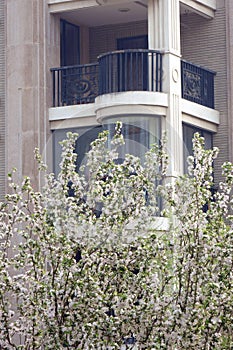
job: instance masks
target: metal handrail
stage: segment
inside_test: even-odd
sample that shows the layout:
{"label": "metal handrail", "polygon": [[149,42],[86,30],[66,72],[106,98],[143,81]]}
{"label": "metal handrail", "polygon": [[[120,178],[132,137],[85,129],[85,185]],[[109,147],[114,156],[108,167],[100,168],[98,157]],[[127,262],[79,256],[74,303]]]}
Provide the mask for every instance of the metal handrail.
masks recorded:
{"label": "metal handrail", "polygon": [[80,104],[93,103],[95,98],[98,94],[98,63],[91,63],[93,64],[78,65],[55,68],[51,69],[53,81],[53,107]]}
{"label": "metal handrail", "polygon": [[[77,104],[93,103],[98,95],[110,93],[129,91],[155,91],[162,92],[163,70],[163,53],[157,50],[135,49],[128,49],[109,52],[100,55],[97,62],[89,64],[68,66],[55,68],[50,68],[53,79],[53,107]],[[215,72],[184,60],[181,60],[181,66],[182,88],[182,97],[190,101],[206,106],[210,108],[214,108],[214,80]]]}
{"label": "metal handrail", "polygon": [[129,49],[123,50],[114,51],[102,54],[98,57],[99,67],[99,95],[110,93],[128,91],[162,91],[162,61],[163,53],[157,50],[135,49]]}
{"label": "metal handrail", "polygon": [[198,65],[196,65],[182,59],[181,64],[182,88],[182,97],[187,100],[197,103],[210,108],[214,108],[214,78],[216,74],[215,72],[209,69],[204,68]]}

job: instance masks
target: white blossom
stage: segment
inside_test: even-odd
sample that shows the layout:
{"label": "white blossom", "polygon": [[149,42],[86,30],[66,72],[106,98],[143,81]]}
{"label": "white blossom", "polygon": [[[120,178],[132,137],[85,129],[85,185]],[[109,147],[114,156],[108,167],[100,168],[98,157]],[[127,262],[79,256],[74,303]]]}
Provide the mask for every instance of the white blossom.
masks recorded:
{"label": "white blossom", "polygon": [[[0,349],[44,350],[79,349],[108,349],[225,350],[232,350],[233,263],[232,218],[231,213],[232,199],[233,165],[228,162],[223,165],[224,180],[219,185],[219,189],[213,193],[213,160],[217,155],[217,150],[203,150],[204,139],[195,134],[193,156],[189,158],[189,176],[180,177],[172,185],[166,182],[167,157],[164,138],[145,155],[145,164],[132,155],[126,155],[122,164],[117,164],[118,148],[124,143],[119,122],[110,149],[107,132],[102,133],[92,144],[91,150],[87,155],[87,165],[77,174],[74,147],[77,135],[70,134],[63,143],[61,170],[58,177],[47,173],[38,150],[35,151],[39,171],[45,173],[45,185],[41,192],[34,191],[27,176],[20,185],[13,182],[14,174],[8,174],[10,190],[0,208]],[[170,218],[170,228],[166,232],[156,229],[157,216]],[[160,197],[164,208],[159,208],[157,201]]]}

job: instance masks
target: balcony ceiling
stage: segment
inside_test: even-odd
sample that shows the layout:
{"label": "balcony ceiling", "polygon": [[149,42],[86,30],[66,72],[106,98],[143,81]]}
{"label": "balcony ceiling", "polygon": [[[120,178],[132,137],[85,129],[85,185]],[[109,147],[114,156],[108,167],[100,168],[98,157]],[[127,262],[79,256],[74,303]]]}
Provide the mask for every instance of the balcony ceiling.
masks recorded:
{"label": "balcony ceiling", "polygon": [[[61,13],[61,17],[75,24],[84,25],[91,27],[112,24],[131,22],[134,21],[147,20],[147,0],[139,0],[137,1],[133,1],[110,5],[109,4],[93,6],[93,7],[84,8],[77,10],[69,11]],[[103,3],[103,0],[97,0],[98,3]]]}
{"label": "balcony ceiling", "polygon": [[[96,6],[88,7],[83,8],[75,10],[63,12],[60,14],[61,18],[65,19],[70,22],[79,25],[84,25],[90,27],[100,26],[105,25],[123,23],[140,21],[147,20],[148,14],[147,15],[148,7],[148,0],[144,0],[132,1],[127,2],[121,2],[120,0],[118,4],[108,4],[100,5],[96,4]],[[180,8],[181,14],[191,13],[192,9],[185,4],[181,4]],[[104,3],[104,0],[95,0],[100,4]]]}

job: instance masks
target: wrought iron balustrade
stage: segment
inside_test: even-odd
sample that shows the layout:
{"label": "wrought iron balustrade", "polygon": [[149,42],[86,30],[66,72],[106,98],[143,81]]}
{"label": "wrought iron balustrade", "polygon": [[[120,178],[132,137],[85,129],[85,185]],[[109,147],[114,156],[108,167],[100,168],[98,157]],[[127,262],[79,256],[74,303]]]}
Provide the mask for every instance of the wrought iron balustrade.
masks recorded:
{"label": "wrought iron balustrade", "polygon": [[182,85],[182,96],[183,98],[210,108],[214,108],[214,80],[215,72],[190,63],[186,61],[182,60],[181,63]]}
{"label": "wrought iron balustrade", "polygon": [[57,68],[52,68],[51,70],[53,78],[53,107],[80,104],[92,103],[98,94],[98,63],[93,63],[95,64],[90,64],[74,66],[63,67]]}
{"label": "wrought iron balustrade", "polygon": [[104,54],[99,57],[98,63],[68,67],[54,68],[51,69],[53,77],[53,106],[61,106],[77,104],[90,103],[94,102],[95,97],[107,93],[130,91],[162,91],[162,54],[154,50],[122,50]]}
{"label": "wrought iron balustrade", "polygon": [[[163,53],[153,50],[148,50],[139,49],[135,50],[123,50],[111,52],[101,55],[96,63],[83,65],[55,68],[51,69],[53,80],[53,107],[60,106],[79,104],[93,103],[96,97],[103,94],[127,91],[155,91],[162,92],[162,79],[163,67],[162,63]],[[182,97],[190,101],[212,108],[214,108],[214,79],[215,73],[212,71],[182,60],[181,62],[182,84]]]}
{"label": "wrought iron balustrade", "polygon": [[98,57],[99,67],[99,95],[118,92],[129,91],[162,91],[162,53],[154,50],[133,49],[129,50],[123,50],[111,52],[102,55]]}

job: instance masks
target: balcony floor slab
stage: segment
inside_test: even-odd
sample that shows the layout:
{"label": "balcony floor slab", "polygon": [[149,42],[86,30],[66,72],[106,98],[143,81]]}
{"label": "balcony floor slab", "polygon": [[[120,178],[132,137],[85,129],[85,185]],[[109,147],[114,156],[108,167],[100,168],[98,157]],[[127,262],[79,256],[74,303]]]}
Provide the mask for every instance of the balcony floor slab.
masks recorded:
{"label": "balcony floor slab", "polygon": [[184,99],[181,99],[181,101],[182,121],[200,127],[200,126],[210,131],[216,132],[217,131],[217,127],[219,124],[220,115],[218,111],[201,105]]}

